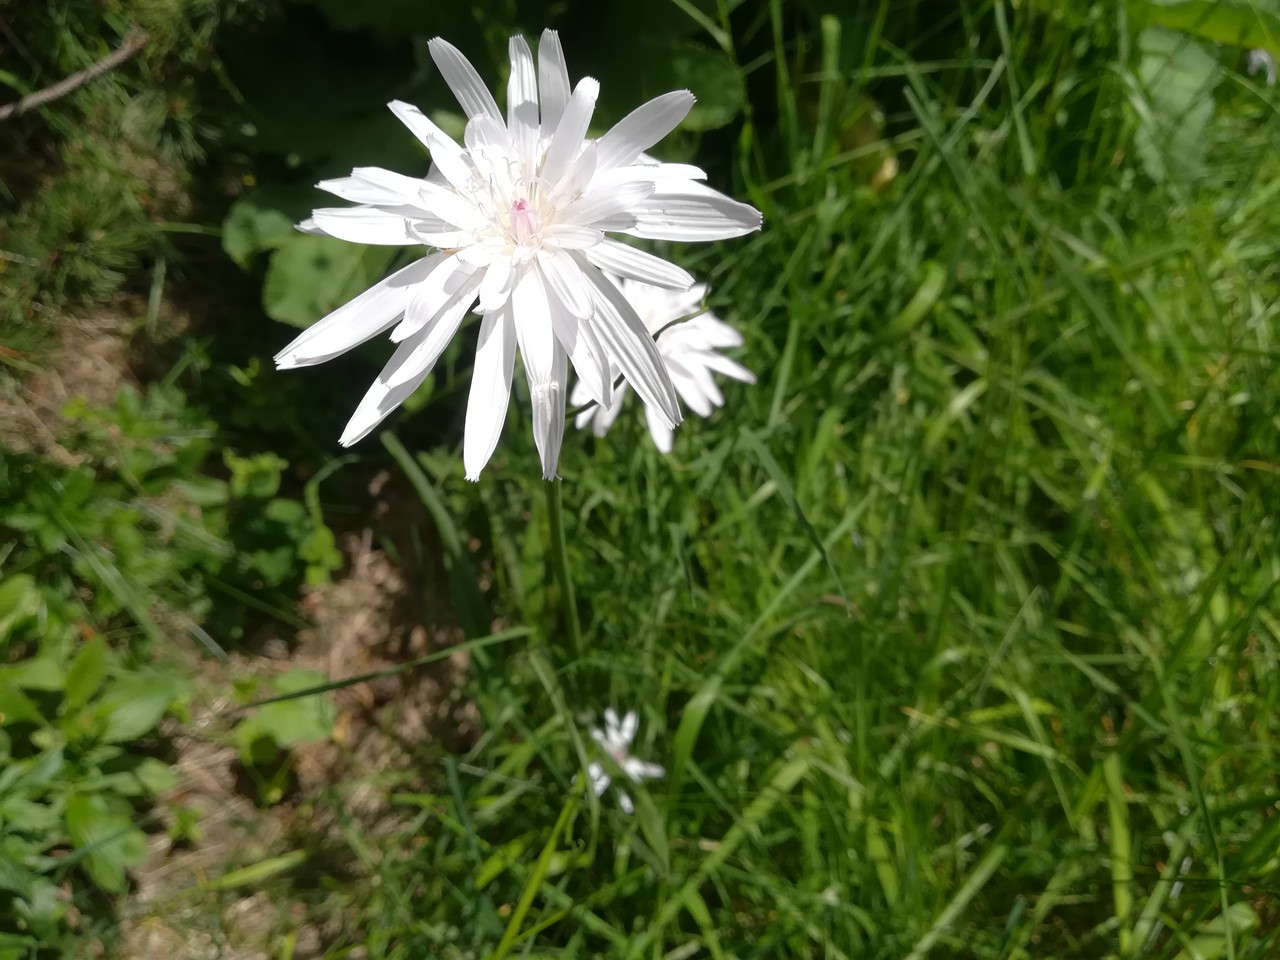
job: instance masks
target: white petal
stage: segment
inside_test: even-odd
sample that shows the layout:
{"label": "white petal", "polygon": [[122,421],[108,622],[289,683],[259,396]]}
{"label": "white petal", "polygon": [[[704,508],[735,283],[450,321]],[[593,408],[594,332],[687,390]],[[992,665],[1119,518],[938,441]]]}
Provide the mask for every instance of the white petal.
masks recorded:
{"label": "white petal", "polygon": [[550,184],[557,185],[580,155],[599,92],[599,82],[587,76],[579,82],[560,118],[543,160],[541,172],[544,179]]}
{"label": "white petal", "polygon": [[377,425],[399,406],[423,381],[430,372],[429,368],[420,370],[417,375],[392,388],[388,381],[401,367],[411,354],[424,334],[400,345],[363,398],[342,433],[339,442],[344,447],[350,446],[367,436]]}
{"label": "white petal", "polygon": [[634,110],[599,139],[598,170],[605,171],[633,163],[642,152],[655,144],[678,126],[694,104],[695,98],[688,90],[670,92],[647,102]]}
{"label": "white petal", "polygon": [[422,331],[427,325],[472,276],[473,272],[462,265],[456,254],[442,257],[428,276],[416,285],[411,298],[406,306],[404,317],[389,336],[392,342],[399,343]]}
{"label": "white petal", "polygon": [[419,192],[419,201],[424,210],[459,229],[474,230],[484,225],[485,219],[483,212],[468,198],[448,186],[424,182]]}
{"label": "white petal", "polygon": [[436,254],[417,261],[375,284],[307,329],[275,357],[276,366],[282,369],[318,364],[341,354],[392,326],[404,310],[412,295],[414,285],[426,278],[444,258],[444,254]]}
{"label": "white petal", "polygon": [[509,304],[504,310],[484,315],[481,325],[466,414],[464,433],[464,466],[467,480],[475,481],[493,453],[501,433],[509,400],[516,345],[514,324]]}
{"label": "white petal", "polygon": [[695,365],[691,370],[673,362],[668,364],[668,371],[678,394],[688,407],[701,417],[709,417],[713,410],[712,392],[716,390],[714,383],[703,369]]}
{"label": "white petal", "polygon": [[630,815],[634,813],[634,805],[630,796],[624,791],[618,791],[619,801],[619,805],[625,814]]}
{"label": "white petal", "polygon": [[612,744],[617,738],[617,734],[620,729],[620,723],[618,715],[613,707],[607,707],[604,712],[604,716],[606,724],[606,730],[608,739]]}
{"label": "white petal", "polygon": [[621,728],[621,735],[627,745],[631,744],[638,729],[638,714],[634,711],[628,711],[622,721]]}
{"label": "white petal", "polygon": [[712,353],[705,356],[703,362],[707,368],[741,382],[753,384],[757,381],[754,373],[744,366],[729,358]]}
{"label": "white petal", "polygon": [[[598,405],[591,407],[589,411],[595,411],[592,426],[592,432],[597,438],[604,437],[621,412],[628,385],[624,380],[614,392],[611,404],[606,407]],[[579,421],[578,426],[584,425]],[[645,408],[647,413],[649,408]]]}
{"label": "white petal", "polygon": [[564,207],[559,213],[559,222],[592,227],[597,221],[622,213],[634,214],[642,203],[654,193],[654,184],[647,182],[635,182],[620,185],[605,191],[593,191]]}
{"label": "white petal", "polygon": [[489,153],[504,155],[509,154],[512,148],[511,140],[507,127],[486,114],[468,121],[464,131],[464,144],[475,160],[477,154],[483,155]]}
{"label": "white petal", "polygon": [[471,277],[439,309],[426,325],[421,333],[406,341],[415,345],[399,366],[385,377],[388,386],[394,388],[413,380],[420,382],[425,373],[430,371],[460,326],[463,317],[474,301],[479,278]]}
{"label": "white petal", "polygon": [[665,769],[660,765],[641,760],[630,756],[623,765],[623,769],[634,782],[639,782],[646,779],[659,779],[665,775]]}
{"label": "white petal", "polygon": [[557,32],[549,29],[543,31],[538,46],[538,79],[540,98],[540,114],[542,137],[549,137],[556,128],[570,96],[570,83],[566,63]]}
{"label": "white petal", "polygon": [[486,113],[500,122],[501,116],[494,98],[468,60],[457,48],[440,38],[433,38],[428,44],[430,55],[469,119]]}
{"label": "white petal", "polygon": [[559,249],[549,248],[539,252],[537,262],[546,285],[570,313],[577,317],[590,317],[593,311],[590,287],[573,257]]}
{"label": "white petal", "polygon": [[318,182],[317,187],[351,202],[366,204],[413,204],[423,179],[404,175],[376,167],[353,168],[351,176]]}
{"label": "white petal", "polygon": [[556,223],[547,226],[542,229],[542,237],[545,244],[559,250],[581,250],[591,247],[605,239],[603,232],[597,229],[577,225]]}
{"label": "white petal", "polygon": [[548,289],[548,300],[553,330],[557,339],[568,355],[579,378],[574,391],[583,395],[583,400],[571,401],[571,405],[576,406],[590,399],[606,407],[611,400],[612,389],[609,363],[603,348],[588,321],[574,317],[554,293]]}
{"label": "white petal", "polygon": [[533,431],[541,462],[544,480],[555,481],[565,427],[568,360],[564,351],[557,342],[553,357],[552,377],[548,383],[540,385],[530,385],[532,406]]}
{"label": "white petal", "polygon": [[[744,341],[741,333],[733,327],[709,312],[704,312],[683,325],[696,330],[701,342],[708,348],[728,348],[741,346]],[[704,297],[707,287],[701,284],[696,288],[698,302]]]}
{"label": "white petal", "polygon": [[635,163],[616,168],[600,174],[593,183],[593,188],[606,187],[626,182],[668,180],[706,180],[706,173],[696,166],[678,163]]}
{"label": "white petal", "polygon": [[507,97],[507,126],[520,159],[526,162],[532,162],[534,148],[537,144],[539,133],[538,100],[536,70],[532,53],[526,40],[521,36],[512,36],[509,41],[509,55],[511,63]]}
{"label": "white petal", "polygon": [[674,264],[634,247],[605,237],[601,243],[592,247],[585,252],[587,259],[603,270],[638,281],[669,289],[688,290],[697,282],[691,274]]}
{"label": "white petal", "polygon": [[320,208],[312,212],[311,221],[327,235],[350,242],[377,245],[412,245],[420,242],[410,234],[405,217],[389,213],[374,207],[361,206],[349,208]]}
{"label": "white petal", "polygon": [[674,432],[651,407],[645,407],[644,411],[648,428],[652,439],[659,451],[665,454],[670,453],[673,447],[673,438]]}
{"label": "white petal", "polygon": [[[388,105],[391,110],[430,151],[433,164],[448,182],[459,188],[466,186],[471,174],[470,162],[462,148],[414,105],[401,101],[391,101]],[[431,176],[426,180],[431,183]]]}
{"label": "white petal", "polygon": [[637,224],[626,232],[642,238],[688,241],[703,241],[725,239],[741,236],[760,229],[762,216],[758,210],[693,181],[656,181],[653,195],[639,203],[630,211],[637,216]]}
{"label": "white petal", "polygon": [[518,278],[511,256],[507,255],[499,255],[494,258],[483,273],[483,279],[479,289],[479,312],[488,313],[501,308],[508,300],[515,282]]}
{"label": "white petal", "polygon": [[618,367],[646,404],[657,409],[673,428],[681,419],[674,387],[654,343],[634,309],[619,290],[583,257],[578,261],[584,275],[593,285],[593,296],[597,309],[594,328],[612,362]]}
{"label": "white petal", "polygon": [[588,777],[591,782],[592,789],[596,796],[601,796],[608,788],[611,782],[610,776],[604,769],[602,765],[594,761],[588,765]]}
{"label": "white petal", "polygon": [[548,300],[539,271],[528,271],[512,292],[511,300],[520,352],[527,376],[532,404],[533,432],[543,468],[543,479],[554,479],[563,435],[567,381],[567,360],[564,348],[555,337]]}

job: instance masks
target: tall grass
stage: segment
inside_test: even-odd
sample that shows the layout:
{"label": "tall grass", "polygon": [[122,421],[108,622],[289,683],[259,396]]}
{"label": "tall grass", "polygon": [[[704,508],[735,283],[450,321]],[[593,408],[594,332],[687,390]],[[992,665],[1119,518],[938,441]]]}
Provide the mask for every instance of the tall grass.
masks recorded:
{"label": "tall grass", "polygon": [[[520,401],[484,482],[464,485],[456,458],[412,455],[394,436],[385,441],[447,532],[455,595],[472,635],[485,627],[463,543],[479,536],[496,559],[496,619],[535,627],[530,638],[492,650],[473,678],[485,732],[469,755],[427,760],[438,792],[395,797],[416,819],[401,837],[358,845],[379,883],[343,893],[370,956],[901,957],[1273,957],[1277,948],[1277,615],[1280,386],[1276,373],[1277,119],[1273,101],[1244,81],[1224,84],[1200,181],[1153,182],[1133,154],[1135,82],[1122,12],[1073,28],[1000,2],[899,6],[884,0],[855,18],[815,21],[797,46],[792,11],[779,3],[712,19],[745,73],[753,104],[738,142],[702,145],[767,218],[757,238],[679,254],[712,284],[711,306],[748,336],[740,358],[761,376],[757,386],[727,385],[727,408],[681,427],[672,456],[658,454],[633,408],[606,439],[565,442],[561,494],[571,592],[558,586],[545,496]],[[636,753],[666,766],[667,778],[636,790],[636,816],[581,788],[591,726],[606,705],[640,712]],[[888,154],[900,172],[879,190],[869,181]],[[972,44],[955,50],[951,17]]]}

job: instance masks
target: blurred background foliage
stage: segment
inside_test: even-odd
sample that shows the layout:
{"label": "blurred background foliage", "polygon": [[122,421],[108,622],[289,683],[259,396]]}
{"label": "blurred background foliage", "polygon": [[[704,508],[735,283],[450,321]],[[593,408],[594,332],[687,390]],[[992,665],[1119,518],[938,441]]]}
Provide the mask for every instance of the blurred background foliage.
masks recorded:
{"label": "blurred background foliage", "polygon": [[[67,93],[0,122],[0,958],[199,956],[1101,957],[1266,958],[1277,952],[1278,497],[1277,254],[1280,250],[1276,93],[1244,69],[1248,49],[1280,53],[1280,4],[1265,0],[1153,0],[1065,5],[1039,0],[651,0],[438,5],[412,0],[53,0],[0,6],[0,100],[17,103],[127,47],[131,55]],[[312,184],[363,164],[425,174],[427,158],[383,105],[406,98],[456,134],[463,121],[425,51],[430,36],[446,36],[501,90],[509,34],[559,29],[572,75],[601,78],[600,130],[647,97],[688,86],[699,104],[659,153],[701,164],[713,184],[765,211],[759,237],[670,254],[712,284],[711,306],[747,336],[740,358],[761,377],[711,420],[685,423],[671,458],[658,455],[631,409],[606,440],[567,437],[561,470],[585,650],[571,649],[547,551],[545,501],[520,397],[485,480],[464,484],[458,452],[474,334],[461,336],[386,433],[343,455],[335,438],[386,353],[377,341],[320,369],[276,374],[269,359],[292,335],[396,266],[398,253],[299,234],[291,225],[324,199]],[[596,714],[610,704],[642,714],[637,753],[668,767],[628,818],[575,788]]]}

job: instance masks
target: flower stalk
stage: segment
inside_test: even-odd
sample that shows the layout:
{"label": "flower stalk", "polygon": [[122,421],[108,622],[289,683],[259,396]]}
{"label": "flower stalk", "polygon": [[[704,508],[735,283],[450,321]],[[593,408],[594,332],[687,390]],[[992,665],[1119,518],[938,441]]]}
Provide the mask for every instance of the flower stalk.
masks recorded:
{"label": "flower stalk", "polygon": [[545,484],[550,542],[555,578],[560,588],[560,600],[564,610],[564,622],[577,656],[582,657],[585,651],[568,558],[563,516],[562,493],[562,480],[556,479]]}

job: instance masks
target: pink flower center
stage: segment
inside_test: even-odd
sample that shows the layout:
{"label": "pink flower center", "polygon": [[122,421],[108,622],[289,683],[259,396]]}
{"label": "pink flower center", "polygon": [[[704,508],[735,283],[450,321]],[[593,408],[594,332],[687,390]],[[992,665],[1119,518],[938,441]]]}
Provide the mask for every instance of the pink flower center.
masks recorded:
{"label": "pink flower center", "polygon": [[527,200],[522,198],[517,200],[513,205],[511,212],[511,231],[517,243],[523,243],[536,236],[540,225],[538,214],[531,206]]}

